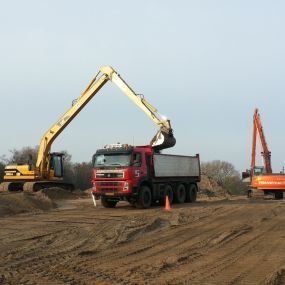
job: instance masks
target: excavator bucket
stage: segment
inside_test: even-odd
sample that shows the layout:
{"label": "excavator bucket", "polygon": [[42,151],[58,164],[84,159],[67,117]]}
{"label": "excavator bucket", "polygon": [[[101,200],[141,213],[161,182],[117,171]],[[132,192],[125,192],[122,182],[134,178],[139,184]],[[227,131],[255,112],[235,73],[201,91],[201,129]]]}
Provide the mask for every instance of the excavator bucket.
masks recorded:
{"label": "excavator bucket", "polygon": [[159,152],[161,150],[172,147],[176,144],[176,140],[173,135],[172,130],[171,131],[167,130],[164,130],[162,127],[156,134],[151,141],[150,144],[154,150],[155,152]]}

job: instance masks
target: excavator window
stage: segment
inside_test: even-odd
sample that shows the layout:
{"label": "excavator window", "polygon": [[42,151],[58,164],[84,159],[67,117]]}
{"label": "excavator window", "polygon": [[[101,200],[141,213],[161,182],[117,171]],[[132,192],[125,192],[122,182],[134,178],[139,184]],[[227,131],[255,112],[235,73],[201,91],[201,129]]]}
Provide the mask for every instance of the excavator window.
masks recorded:
{"label": "excavator window", "polygon": [[52,168],[54,171],[54,176],[57,177],[63,177],[63,168],[62,155],[52,155]]}
{"label": "excavator window", "polygon": [[260,166],[261,167],[257,166],[254,168],[254,174],[255,176],[262,175],[265,173],[264,167]]}

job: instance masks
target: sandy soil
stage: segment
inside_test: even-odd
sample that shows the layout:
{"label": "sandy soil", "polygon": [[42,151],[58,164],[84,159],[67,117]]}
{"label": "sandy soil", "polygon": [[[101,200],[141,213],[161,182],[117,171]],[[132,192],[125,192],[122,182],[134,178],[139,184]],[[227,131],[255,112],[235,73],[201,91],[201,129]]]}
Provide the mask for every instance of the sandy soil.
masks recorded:
{"label": "sandy soil", "polygon": [[285,201],[263,200],[249,201],[244,198],[202,201],[193,204],[175,205],[169,213],[158,207],[147,210],[138,210],[123,203],[114,209],[94,208],[90,197],[77,199],[60,201],[60,207],[46,212],[34,212],[0,218],[0,284],[106,284],[123,284],[127,285],[140,284],[285,284]]}

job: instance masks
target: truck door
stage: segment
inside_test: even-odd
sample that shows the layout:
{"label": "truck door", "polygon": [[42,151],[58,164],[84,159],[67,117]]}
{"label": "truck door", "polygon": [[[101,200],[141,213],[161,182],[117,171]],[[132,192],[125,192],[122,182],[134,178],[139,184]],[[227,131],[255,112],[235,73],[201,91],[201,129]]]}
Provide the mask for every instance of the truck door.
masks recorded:
{"label": "truck door", "polygon": [[136,185],[142,177],[146,175],[145,171],[144,170],[145,167],[143,167],[144,165],[144,160],[143,153],[139,152],[134,152],[133,155],[133,164],[132,162],[133,168],[133,174],[134,184]]}

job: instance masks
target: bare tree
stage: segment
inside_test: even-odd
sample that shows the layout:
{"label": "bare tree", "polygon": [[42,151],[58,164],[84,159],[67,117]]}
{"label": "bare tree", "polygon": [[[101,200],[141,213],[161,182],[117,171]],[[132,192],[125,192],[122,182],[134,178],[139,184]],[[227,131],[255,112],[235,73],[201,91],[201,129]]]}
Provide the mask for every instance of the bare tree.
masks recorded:
{"label": "bare tree", "polygon": [[225,191],[231,194],[238,194],[243,193],[244,189],[244,185],[241,180],[239,173],[231,163],[225,161],[216,160],[209,162],[205,162],[201,164],[201,172],[205,175],[217,182]]}
{"label": "bare tree", "polygon": [[74,182],[76,188],[83,190],[90,188],[91,188],[92,184],[91,185],[92,166],[91,162],[87,163],[85,162],[81,162],[83,163],[75,163],[73,168],[74,172],[75,181]]}
{"label": "bare tree", "polygon": [[34,146],[36,147],[23,147],[22,149],[18,150],[16,149],[10,150],[11,156],[5,161],[10,164],[12,163],[21,164],[26,164],[29,162],[34,165],[35,165],[37,157],[38,150],[38,146]]}
{"label": "bare tree", "polygon": [[4,174],[4,170],[5,166],[4,163],[0,162],[0,182],[4,181],[3,180]]}
{"label": "bare tree", "polygon": [[239,174],[231,163],[225,161],[215,160],[214,161],[203,163],[201,165],[201,172],[214,180],[221,186],[222,186],[229,177],[238,176],[239,176]]}

